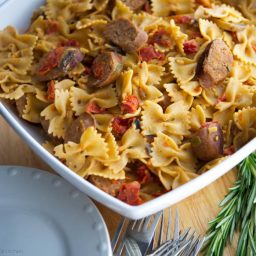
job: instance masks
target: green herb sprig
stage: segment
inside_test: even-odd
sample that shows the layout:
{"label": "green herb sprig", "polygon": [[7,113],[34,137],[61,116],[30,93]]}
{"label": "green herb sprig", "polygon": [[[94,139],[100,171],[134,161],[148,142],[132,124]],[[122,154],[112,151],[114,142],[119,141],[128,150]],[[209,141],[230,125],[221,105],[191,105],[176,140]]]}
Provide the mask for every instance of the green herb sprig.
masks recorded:
{"label": "green herb sprig", "polygon": [[233,242],[234,234],[236,230],[240,232],[236,253],[236,256],[256,256],[256,153],[253,153],[242,161],[238,166],[238,179],[220,204],[221,210],[215,219],[209,223],[208,235],[204,246],[205,256],[219,256],[223,255],[225,246],[226,246],[228,239],[231,244]]}

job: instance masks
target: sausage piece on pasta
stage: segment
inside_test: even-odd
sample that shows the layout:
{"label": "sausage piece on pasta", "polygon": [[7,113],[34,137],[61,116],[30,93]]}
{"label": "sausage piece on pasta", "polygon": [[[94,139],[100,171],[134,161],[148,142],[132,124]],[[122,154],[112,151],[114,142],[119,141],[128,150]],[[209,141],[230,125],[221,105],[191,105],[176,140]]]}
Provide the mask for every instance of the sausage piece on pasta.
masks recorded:
{"label": "sausage piece on pasta", "polygon": [[110,84],[116,80],[119,76],[121,73],[123,67],[122,60],[122,56],[116,53],[112,52],[104,52],[100,54],[94,59],[92,66],[92,75],[89,76],[88,81],[88,86],[92,88],[97,88],[106,86]]}
{"label": "sausage piece on pasta", "polygon": [[203,125],[193,136],[191,142],[191,144],[193,152],[197,158],[203,161],[210,161],[219,157],[224,154],[223,153],[223,148],[224,144],[223,133],[221,128],[219,124],[214,122],[208,122]]}
{"label": "sausage piece on pasta", "polygon": [[118,46],[123,50],[126,52],[132,52],[136,51],[142,47],[147,41],[148,37],[147,33],[139,28],[129,20],[124,18],[120,18],[120,19],[115,20],[108,24],[105,29],[104,33],[104,37],[109,41]]}
{"label": "sausage piece on pasta", "polygon": [[64,139],[65,143],[69,142],[70,141],[77,143],[81,142],[80,141],[80,139],[85,130],[90,127],[95,127],[95,121],[93,117],[88,113],[84,113],[81,115],[73,121],[66,131],[65,134]]}
{"label": "sausage piece on pasta", "polygon": [[68,47],[57,47],[44,56],[40,62],[39,63],[35,73],[39,81],[47,81],[51,80],[65,76],[68,72],[75,68],[83,59],[84,55],[83,54],[78,48]]}
{"label": "sausage piece on pasta", "polygon": [[202,54],[200,58],[198,63],[196,72],[201,86],[207,88],[211,87],[218,84],[220,82],[225,79],[230,72],[233,61],[233,56],[230,50],[223,40],[219,39],[215,39],[207,46],[205,50]]}
{"label": "sausage piece on pasta", "polygon": [[123,184],[123,181],[121,180],[113,180],[97,176],[93,175],[92,174],[89,178],[89,181],[96,186],[105,192],[111,195],[116,197],[118,194],[122,184]]}
{"label": "sausage piece on pasta", "polygon": [[124,2],[131,10],[135,11],[140,9],[147,1],[148,0],[122,0],[122,2]]}

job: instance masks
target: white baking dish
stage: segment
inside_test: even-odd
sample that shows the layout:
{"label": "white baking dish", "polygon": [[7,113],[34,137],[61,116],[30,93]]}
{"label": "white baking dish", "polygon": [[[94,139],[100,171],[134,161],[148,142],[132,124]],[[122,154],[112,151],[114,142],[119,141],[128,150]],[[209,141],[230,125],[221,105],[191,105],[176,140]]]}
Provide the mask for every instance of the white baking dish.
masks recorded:
{"label": "white baking dish", "polygon": [[[13,108],[4,102],[0,103],[0,112],[6,120],[33,150],[59,174],[75,186],[80,190],[101,203],[128,218],[137,219],[149,215],[176,203],[189,196],[211,183],[226,173],[248,155],[256,149],[256,138],[250,142],[234,154],[217,166],[202,175],[182,186],[140,206],[130,206],[107,194],[91,184],[73,172],[44,149],[41,145],[44,139],[44,135],[41,129],[34,126],[20,119]],[[0,7],[0,29],[2,29],[8,25],[14,25],[19,31],[23,31],[28,27],[33,11],[46,1],[40,0],[22,0],[9,0]],[[1,147],[5,146],[0,144]]]}

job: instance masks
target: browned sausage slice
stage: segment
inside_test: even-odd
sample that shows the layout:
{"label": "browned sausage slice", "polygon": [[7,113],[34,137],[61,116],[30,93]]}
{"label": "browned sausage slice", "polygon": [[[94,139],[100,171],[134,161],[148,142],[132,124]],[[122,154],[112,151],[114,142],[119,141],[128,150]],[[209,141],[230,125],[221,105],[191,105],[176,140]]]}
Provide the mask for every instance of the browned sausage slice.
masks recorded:
{"label": "browned sausage slice", "polygon": [[39,63],[35,73],[36,73],[36,77],[41,81],[46,81],[55,79],[64,76],[68,72],[75,68],[79,62],[80,63],[82,61],[84,56],[80,49],[71,47],[57,47],[44,56]]}
{"label": "browned sausage slice", "polygon": [[119,76],[121,73],[123,67],[122,60],[122,56],[116,53],[112,52],[103,52],[103,53],[97,56],[94,60],[92,66],[92,74],[88,79],[88,86],[91,87],[102,87],[110,84],[116,80]]}
{"label": "browned sausage slice", "polygon": [[210,123],[205,123],[193,136],[191,142],[191,144],[193,152],[197,158],[203,161],[210,161],[219,157],[224,154],[223,153],[223,148],[224,144],[223,133],[221,128],[219,124],[214,122],[208,122]]}
{"label": "browned sausage slice", "polygon": [[147,1],[148,0],[122,0],[122,2],[124,2],[129,8],[130,6],[130,9],[135,11],[141,8]]}
{"label": "browned sausage slice", "polygon": [[108,24],[105,29],[104,34],[105,38],[109,41],[113,43],[121,48],[126,52],[131,52],[136,51],[140,48],[147,42],[148,38],[148,36],[146,32],[140,29],[130,21],[127,19],[122,18],[115,20]]}
{"label": "browned sausage slice", "polygon": [[62,138],[58,138],[54,136],[47,131],[49,131],[50,121],[45,119],[45,117],[40,116],[40,122],[43,129],[47,134],[51,140],[51,143],[54,145],[58,145],[63,143],[63,139]]}
{"label": "browned sausage slice", "polygon": [[230,50],[223,40],[219,39],[215,39],[208,45],[203,53],[200,58],[198,63],[196,72],[199,79],[200,85],[206,88],[212,87],[213,86],[224,80],[229,73],[233,62],[233,56]]}
{"label": "browned sausage slice", "polygon": [[41,116],[40,117],[40,122],[43,129],[48,135],[50,135],[48,131],[49,130],[50,122],[50,121],[45,119],[45,117]]}
{"label": "browned sausage slice", "polygon": [[105,192],[115,197],[117,196],[121,186],[124,181],[120,180],[113,180],[97,176],[93,175],[92,174],[89,178],[89,181],[96,186]]}
{"label": "browned sausage slice", "polygon": [[65,144],[66,143],[70,141],[77,143],[79,143],[82,135],[85,130],[90,127],[95,127],[95,121],[93,117],[88,113],[84,113],[81,115],[73,121],[66,131],[64,137]]}
{"label": "browned sausage slice", "polygon": [[27,99],[25,95],[22,96],[22,97],[17,100],[16,101],[16,107],[20,116],[21,116],[21,118],[24,113],[27,103]]}

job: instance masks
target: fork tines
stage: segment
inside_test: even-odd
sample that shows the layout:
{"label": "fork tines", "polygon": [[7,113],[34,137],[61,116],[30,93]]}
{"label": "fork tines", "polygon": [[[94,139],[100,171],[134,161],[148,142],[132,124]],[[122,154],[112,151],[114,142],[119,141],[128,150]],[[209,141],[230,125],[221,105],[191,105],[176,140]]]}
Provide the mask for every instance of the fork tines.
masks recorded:
{"label": "fork tines", "polygon": [[[173,235],[171,237],[171,209],[167,210],[167,214],[163,214],[161,219],[160,226],[160,234],[155,233],[154,239],[154,243],[152,245],[150,256],[161,256],[165,255],[174,256],[193,256],[197,255],[201,248],[204,240],[199,237],[200,236],[195,237],[195,232],[190,233],[191,228],[187,228],[183,233],[180,231],[179,222],[179,213],[176,209],[176,214],[173,231]],[[167,226],[166,236],[164,234],[164,227]],[[167,225],[165,220],[164,215],[167,217]]]}
{"label": "fork tines", "polygon": [[[125,249],[126,256],[145,256],[148,251],[152,252],[147,256],[196,256],[203,245],[204,239],[196,235],[195,231],[191,231],[191,228],[187,228],[183,233],[180,229],[179,213],[177,209],[174,223],[173,232],[172,231],[172,222],[171,209],[159,212],[153,215],[139,220],[129,221],[123,217],[118,227],[115,235],[112,241],[112,246],[113,252],[117,248],[116,256],[121,256]],[[158,231],[156,231],[160,219],[161,219]],[[118,240],[121,240],[118,247]],[[126,232],[124,230],[127,225]],[[128,225],[125,224],[127,220]],[[123,236],[121,237],[122,232]]]}

